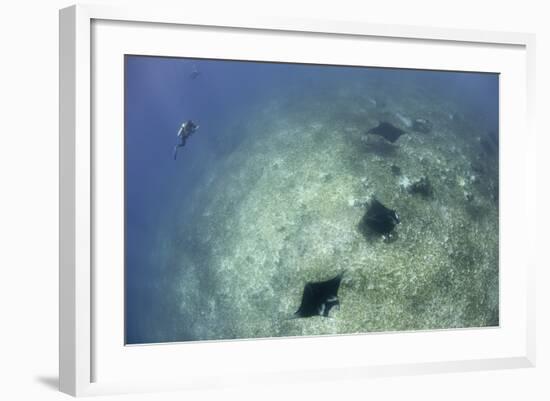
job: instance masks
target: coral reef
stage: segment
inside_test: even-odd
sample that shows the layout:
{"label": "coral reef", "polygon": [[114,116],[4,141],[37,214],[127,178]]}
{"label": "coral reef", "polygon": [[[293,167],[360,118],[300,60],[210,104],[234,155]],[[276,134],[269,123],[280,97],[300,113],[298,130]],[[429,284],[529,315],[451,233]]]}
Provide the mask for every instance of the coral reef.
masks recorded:
{"label": "coral reef", "polygon": [[[428,96],[423,88],[412,85],[393,88],[392,95],[366,84],[341,90],[334,97],[288,98],[275,96],[236,131],[226,135],[243,135],[246,139],[212,166],[211,176],[192,195],[196,209],[181,208],[176,230],[158,234],[171,244],[163,249],[166,280],[161,286],[178,307],[170,330],[158,335],[158,341],[270,337],[403,330],[417,330],[498,325],[498,157],[490,158],[486,153],[495,154],[495,142],[488,138],[476,118],[449,118],[460,114],[460,106],[439,95]],[[300,304],[304,283],[320,281],[345,270],[338,295],[341,309],[331,311],[331,318],[289,319]],[[358,226],[374,194],[400,212],[399,237],[389,244],[378,237],[366,242]],[[365,127],[380,127],[379,121],[387,121],[398,138],[389,151],[374,140],[364,140]],[[411,121],[412,129],[424,133],[417,136],[399,128],[403,121]],[[391,110],[407,110],[396,116]],[[413,120],[409,116],[425,116]]]}

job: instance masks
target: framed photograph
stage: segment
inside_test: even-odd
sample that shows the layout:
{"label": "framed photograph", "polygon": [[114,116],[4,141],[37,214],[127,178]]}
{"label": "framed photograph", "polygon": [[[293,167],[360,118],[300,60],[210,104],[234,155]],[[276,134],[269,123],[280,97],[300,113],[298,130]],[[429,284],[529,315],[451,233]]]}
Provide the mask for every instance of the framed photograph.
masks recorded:
{"label": "framed photograph", "polygon": [[238,20],[137,9],[114,9],[101,6],[74,6],[60,11],[60,388],[73,395],[203,388],[250,383],[269,383],[535,366],[533,256],[535,169],[532,125],[534,74],[534,36],[526,34],[375,25],[366,23],[245,18]]}

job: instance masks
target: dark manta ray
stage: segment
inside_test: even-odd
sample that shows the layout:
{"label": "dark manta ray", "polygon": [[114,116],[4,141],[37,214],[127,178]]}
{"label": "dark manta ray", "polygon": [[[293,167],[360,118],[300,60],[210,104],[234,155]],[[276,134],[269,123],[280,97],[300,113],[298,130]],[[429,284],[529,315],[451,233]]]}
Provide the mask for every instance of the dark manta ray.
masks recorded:
{"label": "dark manta ray", "polygon": [[389,209],[376,199],[373,199],[366,213],[363,217],[361,222],[361,226],[366,226],[378,233],[386,236],[392,232],[396,225],[400,223],[399,217],[395,210]]}
{"label": "dark manta ray", "polygon": [[373,134],[378,135],[390,142],[394,142],[402,135],[406,133],[399,128],[398,128],[391,124],[386,122],[380,122],[379,125],[367,131],[367,134]]}
{"label": "dark manta ray", "polygon": [[339,302],[337,294],[343,274],[341,273],[330,280],[319,282],[309,282],[305,285],[300,306],[295,313],[295,317],[310,317],[319,315],[320,316],[328,317],[332,307],[339,306]]}

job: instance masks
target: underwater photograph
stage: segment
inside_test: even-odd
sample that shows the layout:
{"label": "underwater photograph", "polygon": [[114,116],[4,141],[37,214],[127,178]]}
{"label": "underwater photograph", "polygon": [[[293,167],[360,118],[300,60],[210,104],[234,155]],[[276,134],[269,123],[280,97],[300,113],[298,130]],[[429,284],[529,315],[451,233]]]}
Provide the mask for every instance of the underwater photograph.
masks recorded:
{"label": "underwater photograph", "polygon": [[492,327],[499,326],[499,74],[470,72],[126,55],[124,65],[125,345],[162,343]]}

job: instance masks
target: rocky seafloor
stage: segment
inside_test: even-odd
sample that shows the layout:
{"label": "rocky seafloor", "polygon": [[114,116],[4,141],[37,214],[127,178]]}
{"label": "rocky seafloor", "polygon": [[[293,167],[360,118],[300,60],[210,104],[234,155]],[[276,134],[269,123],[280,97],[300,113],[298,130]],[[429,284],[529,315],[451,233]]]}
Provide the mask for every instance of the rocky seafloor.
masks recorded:
{"label": "rocky seafloor", "polygon": [[[269,102],[254,105],[245,121],[237,121],[226,133],[231,150],[207,175],[192,195],[192,207],[182,208],[175,228],[159,233],[157,250],[152,257],[159,263],[163,278],[157,285],[170,322],[151,328],[150,339],[158,341],[206,340],[495,326],[499,324],[498,223],[498,145],[488,136],[486,122],[444,96],[414,85],[383,90],[365,85],[334,88],[329,96],[293,97],[274,96]],[[340,308],[331,309],[329,317],[292,318],[300,303],[305,283],[329,279],[341,272],[345,272],[339,291]],[[401,221],[390,238],[364,231],[359,224],[373,198],[399,213]],[[366,132],[383,120],[406,131],[394,144]],[[429,121],[430,129],[415,131],[412,124],[416,118]],[[244,138],[237,143],[229,137],[236,135]]]}

